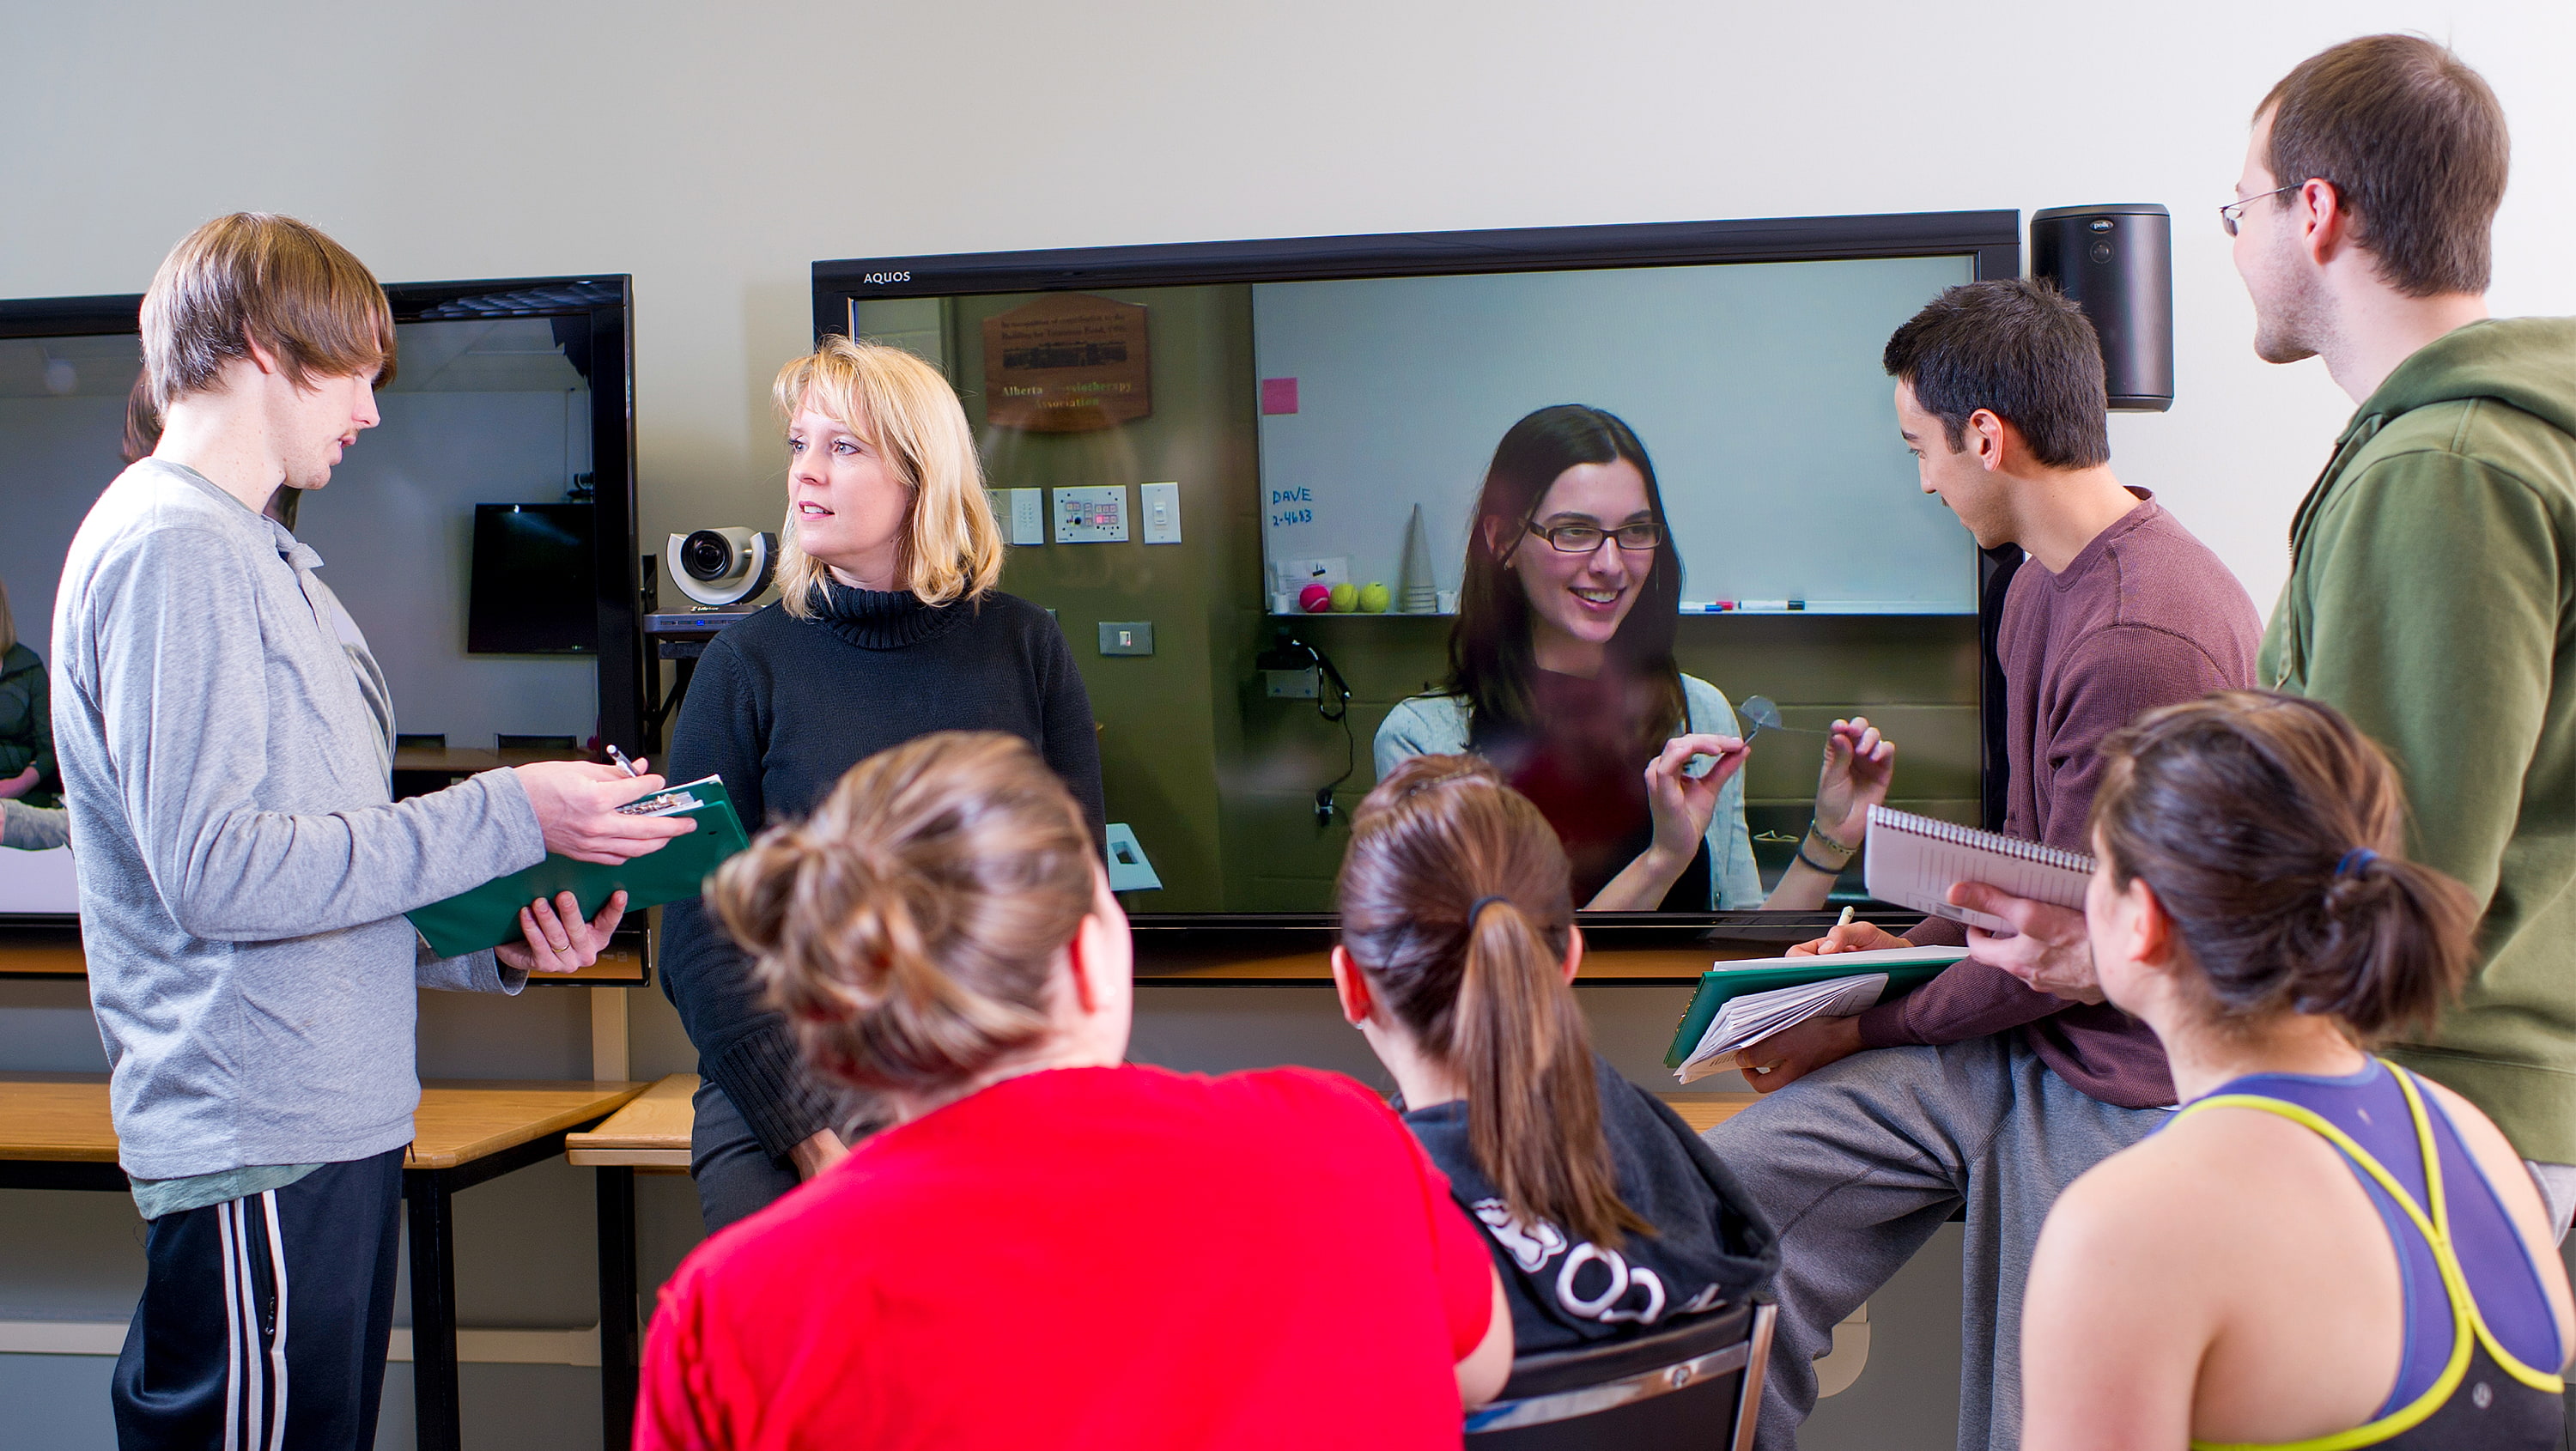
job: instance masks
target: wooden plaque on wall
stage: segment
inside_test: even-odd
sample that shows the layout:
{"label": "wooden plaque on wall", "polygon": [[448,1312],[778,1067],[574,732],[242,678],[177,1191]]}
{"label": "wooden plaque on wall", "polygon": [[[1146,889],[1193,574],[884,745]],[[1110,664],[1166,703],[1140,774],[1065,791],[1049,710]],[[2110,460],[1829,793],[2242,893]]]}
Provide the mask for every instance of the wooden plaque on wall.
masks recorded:
{"label": "wooden plaque on wall", "polygon": [[989,423],[1036,432],[1080,432],[1106,428],[1151,415],[1150,364],[1146,307],[1083,294],[1053,294],[983,321],[984,381]]}

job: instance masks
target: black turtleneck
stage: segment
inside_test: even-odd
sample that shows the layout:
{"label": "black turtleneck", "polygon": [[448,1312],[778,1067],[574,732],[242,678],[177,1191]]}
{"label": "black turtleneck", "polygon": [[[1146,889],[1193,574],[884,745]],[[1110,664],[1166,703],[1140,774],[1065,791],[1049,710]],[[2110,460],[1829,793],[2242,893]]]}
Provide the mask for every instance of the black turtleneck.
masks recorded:
{"label": "black turtleneck", "polygon": [[[720,774],[748,829],[809,814],[850,767],[871,754],[939,730],[1001,730],[1030,740],[1064,779],[1100,837],[1105,819],[1095,724],[1083,682],[1055,619],[1038,606],[1000,592],[936,609],[907,593],[850,589],[827,581],[827,600],[815,616],[799,620],[774,603],[724,631],[709,644],[689,686],[664,764],[672,782]],[[760,1005],[743,955],[699,901],[666,907],[662,927],[662,981],[701,1057],[701,1069],[732,1101],[774,1157],[828,1125],[828,1103],[807,1082],[784,1019]]]}

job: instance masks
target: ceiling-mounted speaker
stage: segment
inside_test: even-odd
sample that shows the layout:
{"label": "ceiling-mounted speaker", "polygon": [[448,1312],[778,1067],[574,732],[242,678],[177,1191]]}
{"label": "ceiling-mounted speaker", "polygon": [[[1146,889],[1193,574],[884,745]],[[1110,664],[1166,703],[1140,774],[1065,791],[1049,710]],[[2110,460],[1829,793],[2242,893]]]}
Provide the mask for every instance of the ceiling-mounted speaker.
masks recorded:
{"label": "ceiling-mounted speaker", "polygon": [[2174,399],[2171,225],[2167,208],[2157,203],[2049,208],[2033,214],[2030,227],[2033,272],[2077,302],[2097,330],[2104,358],[2110,409],[2166,412]]}

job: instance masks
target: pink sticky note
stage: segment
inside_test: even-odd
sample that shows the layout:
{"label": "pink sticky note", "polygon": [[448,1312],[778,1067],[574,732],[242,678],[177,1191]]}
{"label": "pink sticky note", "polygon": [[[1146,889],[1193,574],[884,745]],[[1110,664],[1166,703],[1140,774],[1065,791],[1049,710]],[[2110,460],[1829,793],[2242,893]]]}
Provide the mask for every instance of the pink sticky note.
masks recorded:
{"label": "pink sticky note", "polygon": [[1260,410],[1263,415],[1292,415],[1299,412],[1298,378],[1293,377],[1262,379],[1260,386]]}

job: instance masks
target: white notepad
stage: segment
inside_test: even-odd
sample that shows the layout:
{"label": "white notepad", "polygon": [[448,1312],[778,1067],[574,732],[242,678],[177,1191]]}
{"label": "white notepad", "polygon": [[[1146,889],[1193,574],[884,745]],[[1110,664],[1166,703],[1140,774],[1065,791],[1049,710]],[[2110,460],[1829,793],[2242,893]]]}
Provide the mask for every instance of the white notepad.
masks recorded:
{"label": "white notepad", "polygon": [[2092,856],[1876,805],[1870,808],[1864,875],[1868,892],[1876,898],[2006,935],[2015,930],[2002,918],[1952,905],[1946,898],[1951,886],[1967,880],[1990,885],[2012,895],[2081,911],[2095,863]]}

